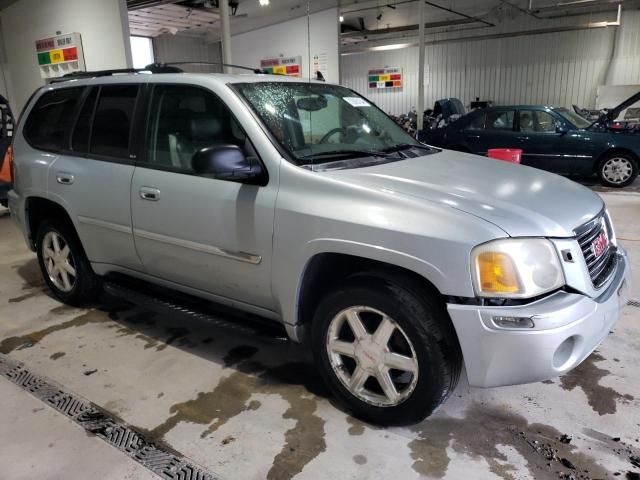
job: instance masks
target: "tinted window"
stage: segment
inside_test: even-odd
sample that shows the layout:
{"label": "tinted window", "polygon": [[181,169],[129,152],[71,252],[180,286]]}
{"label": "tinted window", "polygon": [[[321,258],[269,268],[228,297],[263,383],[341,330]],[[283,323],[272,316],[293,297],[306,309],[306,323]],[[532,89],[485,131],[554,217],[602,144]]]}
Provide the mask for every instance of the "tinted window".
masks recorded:
{"label": "tinted window", "polygon": [[171,167],[192,173],[191,162],[194,153],[203,148],[216,145],[236,145],[245,147],[246,136],[226,106],[214,95],[201,88],[186,86],[167,85],[154,87],[152,103],[152,120],[149,143],[150,149],[148,161],[158,166]]}
{"label": "tinted window", "polygon": [[86,98],[79,115],[72,137],[72,150],[77,152],[86,153],[89,147],[89,141],[91,122],[92,117],[97,97],[98,89],[97,87],[92,87],[90,93]]}
{"label": "tinted window", "polygon": [[485,127],[488,130],[513,130],[514,111],[510,110],[508,111],[495,111],[487,112]]}
{"label": "tinted window", "polygon": [[68,148],[70,131],[74,118],[74,114],[84,87],[73,88],[57,89],[46,93],[39,98],[30,112],[25,125],[24,132],[25,137],[33,147],[45,150],[59,150]]}
{"label": "tinted window", "polygon": [[535,110],[521,110],[519,113],[519,119],[520,131],[525,132],[537,132],[548,133],[556,131],[556,125],[555,118],[547,112]]}
{"label": "tinted window", "polygon": [[137,85],[104,85],[101,89],[94,117],[91,133],[90,150],[92,154],[124,158],[128,157],[128,152],[130,133],[136,97],[139,89]]}
{"label": "tinted window", "polygon": [[485,128],[484,127],[484,126],[486,115],[485,113],[480,113],[472,119],[469,123],[467,127],[467,129],[476,130]]}

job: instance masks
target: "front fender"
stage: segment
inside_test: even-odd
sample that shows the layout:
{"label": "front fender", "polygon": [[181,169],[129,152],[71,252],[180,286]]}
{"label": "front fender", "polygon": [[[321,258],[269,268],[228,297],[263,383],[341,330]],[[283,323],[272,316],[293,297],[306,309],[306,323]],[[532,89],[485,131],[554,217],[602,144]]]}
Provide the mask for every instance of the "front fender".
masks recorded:
{"label": "front fender", "polygon": [[302,285],[307,269],[313,258],[320,254],[330,253],[347,255],[380,262],[406,269],[415,273],[429,281],[441,292],[446,291],[448,287],[446,273],[436,266],[422,259],[409,254],[372,244],[333,238],[320,238],[309,241],[304,245],[301,263],[287,264],[287,268],[280,271],[274,271],[274,285],[276,297],[279,301],[283,321],[289,328],[289,334],[296,338],[295,329],[290,328],[298,323]]}

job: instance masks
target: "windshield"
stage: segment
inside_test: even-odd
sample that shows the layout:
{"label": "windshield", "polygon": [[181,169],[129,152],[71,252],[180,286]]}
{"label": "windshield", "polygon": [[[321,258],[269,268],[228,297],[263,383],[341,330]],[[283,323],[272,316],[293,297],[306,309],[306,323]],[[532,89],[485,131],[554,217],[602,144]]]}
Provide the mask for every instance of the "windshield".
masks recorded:
{"label": "windshield", "polygon": [[554,111],[561,115],[564,118],[576,127],[580,129],[585,129],[591,126],[593,122],[590,122],[576,113],[568,109],[564,108],[555,108]]}
{"label": "windshield", "polygon": [[311,83],[275,82],[261,82],[232,85],[248,102],[283,148],[301,165],[342,160],[349,157],[378,156],[388,156],[390,152],[411,148],[428,149],[402,130],[396,123],[380,110],[362,97],[347,88],[331,85]]}

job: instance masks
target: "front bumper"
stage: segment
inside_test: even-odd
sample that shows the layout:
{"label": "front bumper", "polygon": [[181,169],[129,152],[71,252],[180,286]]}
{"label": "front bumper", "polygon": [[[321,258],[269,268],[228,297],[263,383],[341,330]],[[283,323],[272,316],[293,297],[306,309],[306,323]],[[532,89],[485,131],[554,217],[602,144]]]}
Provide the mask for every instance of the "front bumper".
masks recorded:
{"label": "front bumper", "polygon": [[[628,303],[631,280],[629,261],[626,252],[619,246],[616,271],[613,279],[597,298],[590,298],[584,295],[562,291],[527,305],[506,307],[448,304],[448,310],[459,339],[470,385],[480,387],[489,387],[537,382],[563,374],[580,364],[605,338],[620,316],[620,311]],[[497,327],[491,319],[495,316],[531,317],[536,327],[528,329],[506,329]]]}

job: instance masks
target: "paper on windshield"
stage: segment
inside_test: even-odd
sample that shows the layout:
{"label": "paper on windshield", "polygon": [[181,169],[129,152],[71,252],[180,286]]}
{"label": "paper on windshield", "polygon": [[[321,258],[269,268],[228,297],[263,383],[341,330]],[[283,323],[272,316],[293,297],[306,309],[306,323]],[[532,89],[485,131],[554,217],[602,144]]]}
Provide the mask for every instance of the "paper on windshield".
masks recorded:
{"label": "paper on windshield", "polygon": [[343,97],[343,99],[351,105],[355,107],[367,107],[371,106],[371,104],[367,102],[367,101],[360,97]]}

